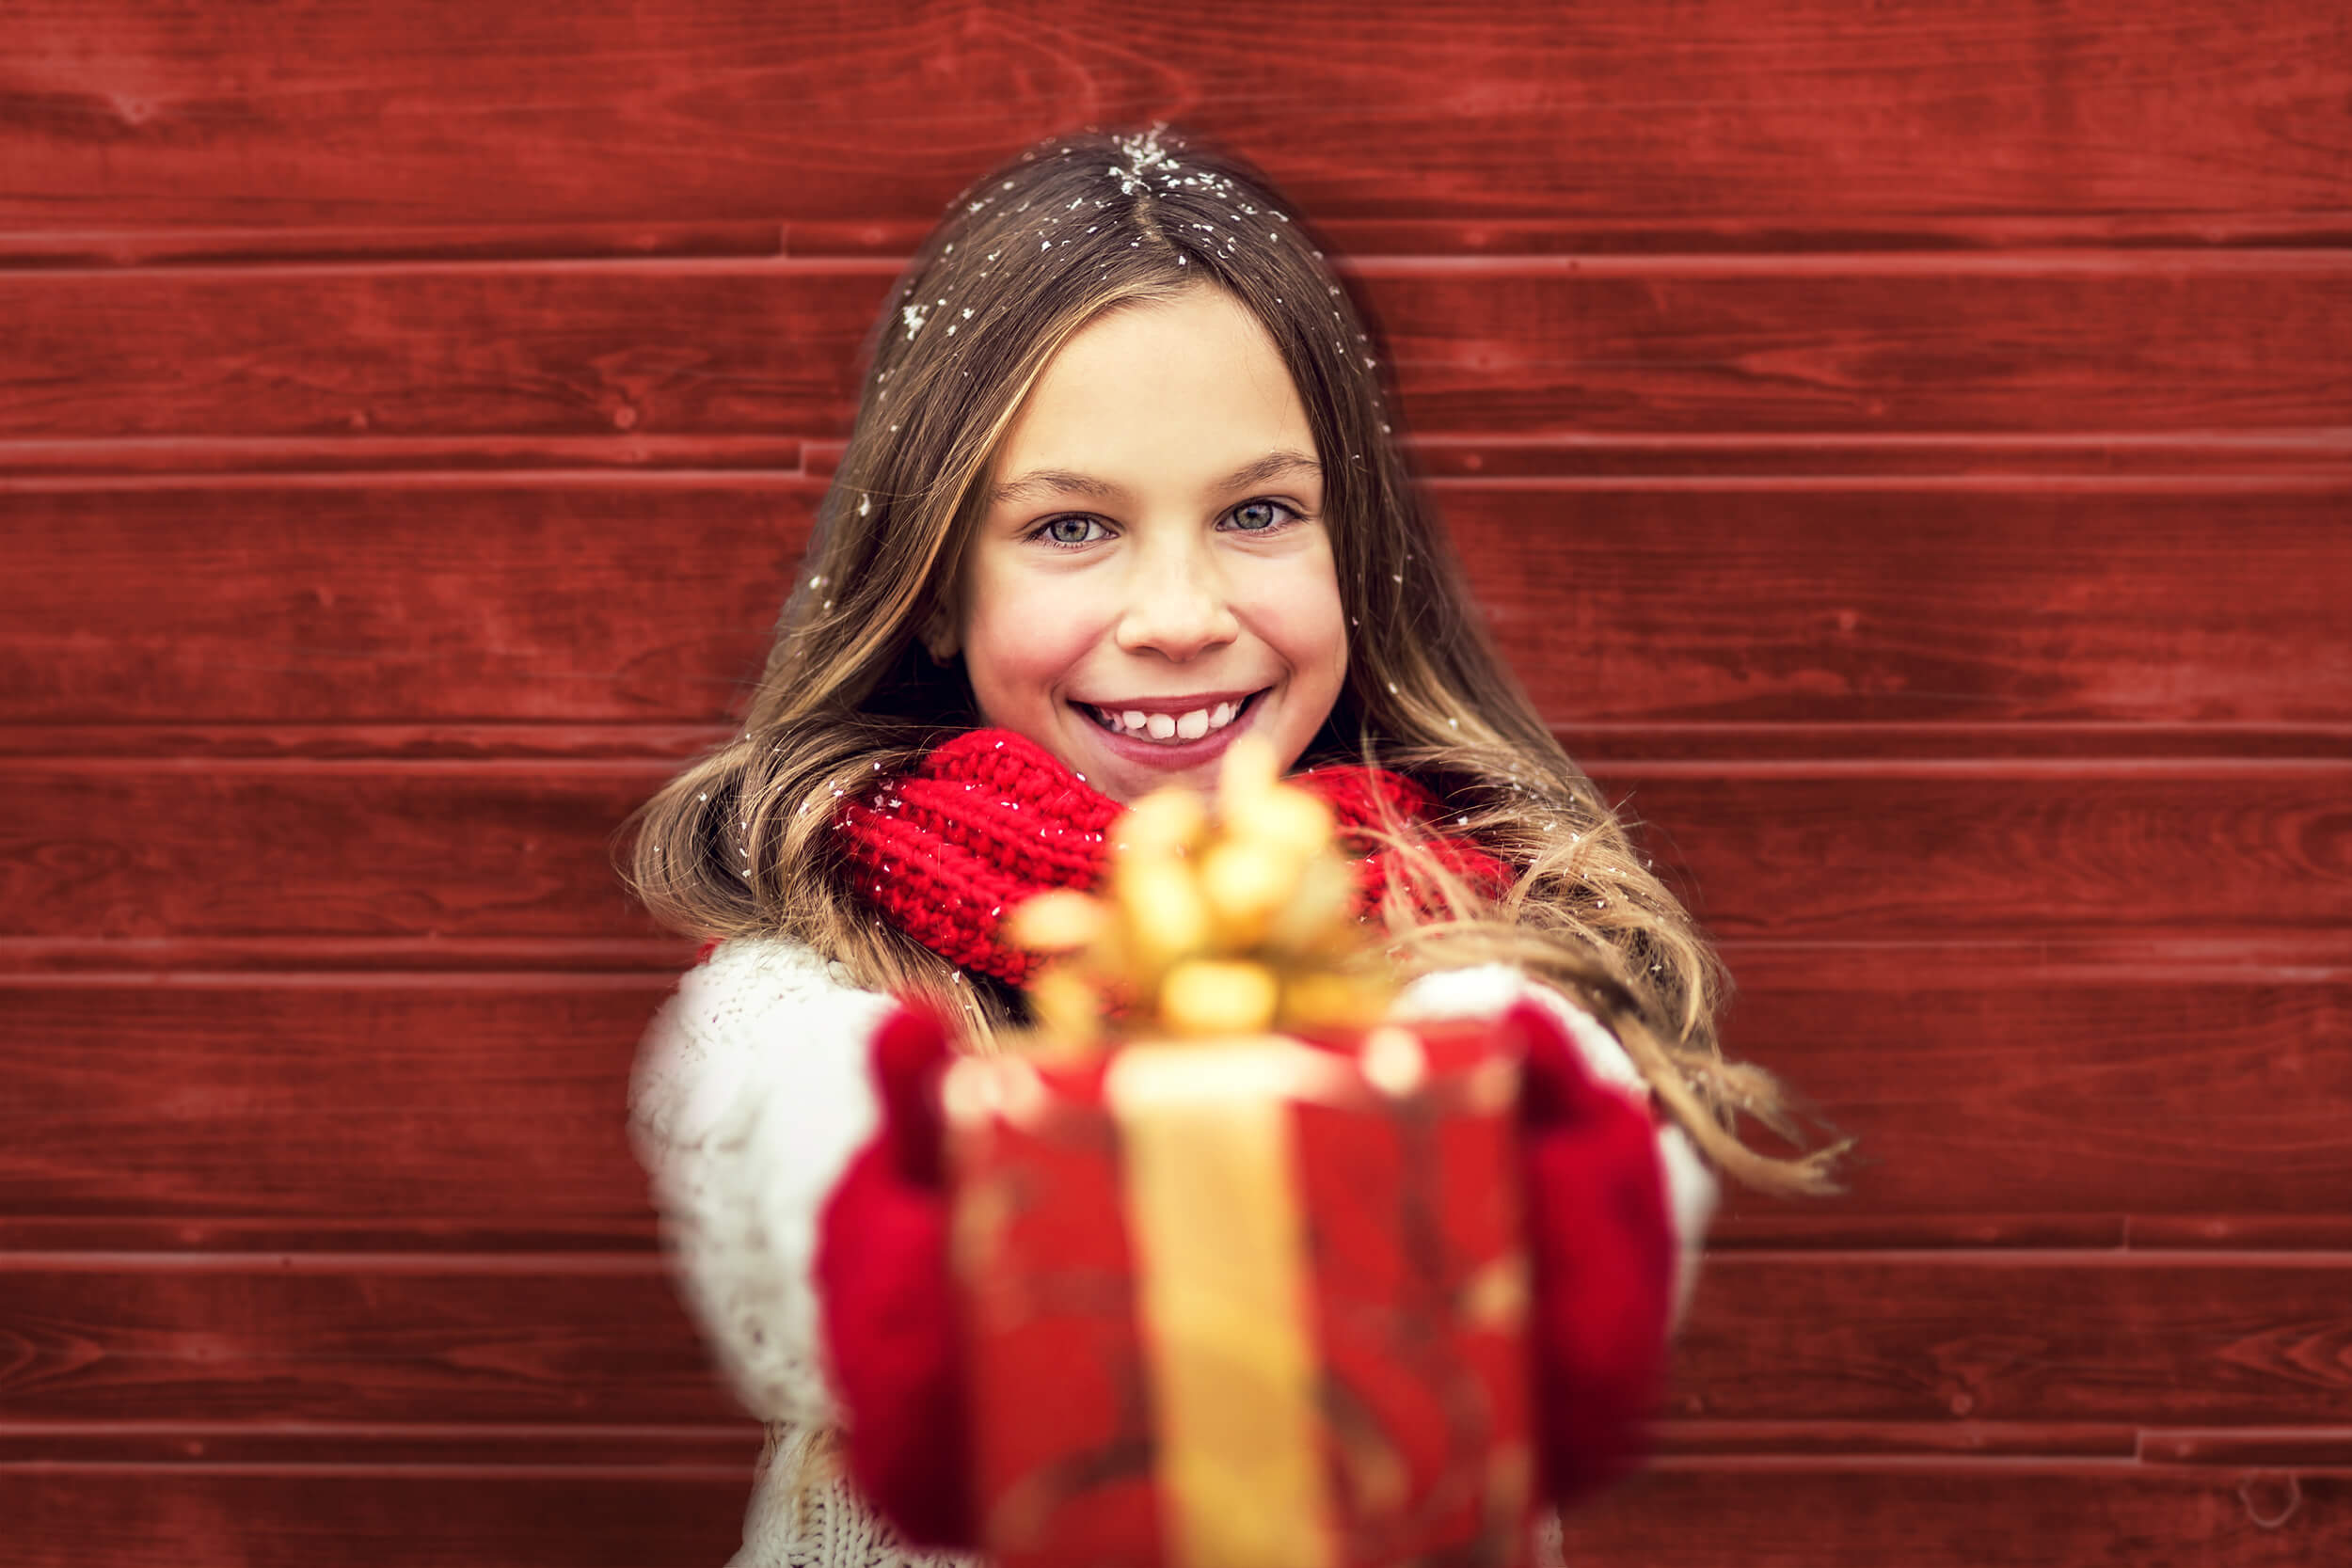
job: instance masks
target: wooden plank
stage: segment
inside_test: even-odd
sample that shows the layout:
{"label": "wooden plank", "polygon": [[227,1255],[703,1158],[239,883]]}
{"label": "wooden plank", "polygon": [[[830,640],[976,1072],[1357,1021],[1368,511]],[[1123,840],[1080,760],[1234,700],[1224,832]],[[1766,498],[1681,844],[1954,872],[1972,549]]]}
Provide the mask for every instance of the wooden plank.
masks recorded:
{"label": "wooden plank", "polygon": [[2094,931],[2117,936],[2237,929],[2243,934],[2340,931],[2352,885],[2352,776],[2341,763],[1945,764],[1760,764],[1744,770],[1730,766],[1613,764],[1596,776],[1623,812],[1658,828],[1644,834],[1660,866],[1717,936],[1778,941],[2021,940]]}
{"label": "wooden plank", "polygon": [[[1097,2],[1057,9],[1050,29],[1011,24],[972,0],[877,18],[869,6],[801,7],[787,22],[756,4],[630,0],[451,25],[414,3],[307,9],[228,37],[203,7],[27,1],[15,11],[24,37],[75,41],[17,54],[7,69],[2,228],[46,230],[159,225],[929,218],[983,167],[1077,119],[1121,125],[1173,116],[1260,156],[1312,214],[1489,219],[1585,213],[1714,221],[1719,227],[1901,231],[1913,216],[1965,220],[1979,234],[2058,211],[2170,215],[2177,233],[2210,213],[2327,214],[2348,204],[2340,116],[2352,65],[2326,7],[2246,8],[2205,0],[2150,15],[2114,0],[1942,6],[1899,28],[1866,24],[1829,0],[1716,1],[1658,12],[1491,6],[1475,19],[1391,0],[1371,8],[1325,0],[1274,10],[1226,0],[1163,14]],[[1233,63],[1235,40],[1286,73],[1277,95]]]}
{"label": "wooden plank", "polygon": [[[140,1465],[371,1466],[430,1465],[444,1466],[741,1467],[747,1480],[762,1441],[760,1423],[747,1418],[707,1426],[587,1423],[148,1420],[0,1421],[0,1468],[39,1462],[56,1467]],[[2119,1424],[1967,1422],[1730,1421],[1668,1419],[1654,1424],[1657,1450],[1667,1455],[1915,1455],[1951,1458],[2152,1458],[2167,1463],[2344,1466],[2352,1454],[2343,1429],[2202,1429],[2145,1433]]]}
{"label": "wooden plank", "polygon": [[654,262],[602,268],[475,265],[374,268],[238,268],[0,277],[0,310],[24,325],[12,339],[0,406],[0,434],[13,437],[358,436],[381,437],[802,435],[846,432],[858,395],[853,360],[891,282],[874,264],[773,270],[774,262],[675,268]]}
{"label": "wooden plank", "polygon": [[[1660,865],[1719,936],[1781,942],[2164,938],[2189,932],[2293,938],[2340,931],[2352,871],[2352,764],[2197,762],[1671,765],[1612,764],[1597,775],[1605,792],[1642,822]],[[0,760],[0,939],[273,937],[646,939],[656,929],[625,895],[612,863],[616,831],[672,769],[664,763],[127,762]]]}
{"label": "wooden plank", "polygon": [[1534,487],[1436,487],[1439,504],[1505,657],[1572,746],[1581,721],[1891,721],[2340,720],[2352,715],[2352,632],[2339,608],[2352,584],[2352,539],[2341,526],[2352,491],[2333,485],[2233,493],[2074,492],[2057,486],[1986,492],[1728,484],[1688,492],[1629,481],[1565,494]]}
{"label": "wooden plank", "polygon": [[[1906,1456],[1947,1458],[2092,1458],[2127,1459],[2138,1456],[2141,1433],[2130,1424],[2109,1423],[1939,1421],[1916,1422],[1823,1420],[1724,1420],[1670,1418],[1652,1422],[1656,1453],[1666,1456]],[[2280,1429],[2281,1444],[2268,1461],[2291,1463],[2283,1440],[2307,1429]],[[2333,1453],[2323,1437],[2315,1447],[2325,1455]]]}
{"label": "wooden plank", "polygon": [[2068,975],[2042,974],[2028,955],[1966,964],[1941,951],[1829,952],[1744,957],[1734,964],[1740,989],[1724,1025],[1727,1052],[1769,1066],[1820,1105],[1823,1117],[1861,1139],[1850,1196],[1826,1205],[1779,1203],[1737,1188],[1727,1192],[1726,1224],[1756,1227],[1790,1218],[1869,1227],[1884,1238],[1929,1215],[2276,1215],[2287,1231],[2341,1209],[2352,1183],[2352,1053],[2342,1049],[2352,1015],[2352,976],[2313,979],[2177,969]]}
{"label": "wooden plank", "polygon": [[2168,1426],[2340,1427],[2352,1372],[2337,1351],[2352,1322],[2352,1254],[2221,1254],[1986,1250],[1970,1252],[1721,1253],[1707,1259],[1678,1347],[1667,1408],[1675,1417],[1734,1419],[1975,1420],[2003,1422],[2118,1422]]}
{"label": "wooden plank", "polygon": [[418,1564],[509,1568],[664,1568],[725,1561],[739,1545],[750,1479],[737,1470],[673,1475],[588,1466],[516,1474],[417,1465],[348,1474],[327,1469],[87,1468],[0,1467],[0,1511],[9,1518],[11,1561],[19,1568],[101,1568],[167,1561],[187,1568],[410,1568]]}
{"label": "wooden plank", "polygon": [[400,975],[331,981],[0,990],[0,1079],[10,1085],[0,1114],[0,1207],[12,1216],[78,1217],[98,1235],[127,1223],[185,1222],[197,1236],[169,1245],[235,1245],[245,1226],[275,1221],[280,1245],[385,1245],[369,1231],[437,1232],[444,1243],[543,1245],[542,1232],[582,1242],[647,1233],[647,1185],[624,1135],[628,1073],[637,1038],[670,987],[669,977],[484,975],[405,984]]}
{"label": "wooden plank", "polygon": [[642,488],[577,482],[522,490],[478,483],[428,495],[379,484],[249,492],[188,490],[0,497],[11,555],[24,567],[0,579],[0,713],[81,723],[110,717],[361,721],[392,717],[724,721],[758,670],[819,489],[803,482],[727,480]]}
{"label": "wooden plank", "polygon": [[[0,1244],[51,1248],[565,1248],[643,1243],[651,1233],[645,1184],[622,1134],[628,1071],[642,1030],[671,985],[671,975],[493,974],[222,975],[178,981],[118,973],[0,987]],[[2342,1049],[2352,974],[2325,978],[2200,972],[2044,974],[2021,958],[1961,964],[1940,950],[1860,953],[1833,949],[1734,961],[1741,988],[1726,1023],[1727,1051],[1777,1071],[1861,1143],[1848,1196],[1827,1203],[1785,1203],[1730,1188],[1715,1241],[1746,1245],[2122,1245],[2127,1215],[2153,1246],[2152,1221],[2223,1229],[2174,1244],[2306,1248],[2352,1241],[2334,1217],[2352,1185],[2352,1061]]]}
{"label": "wooden plank", "polygon": [[[1454,263],[1369,261],[1355,268],[1405,430],[1432,440],[1773,434],[1805,438],[1965,433],[1988,436],[2255,433],[2341,427],[2352,394],[2352,251],[2231,254],[1776,257],[1729,262],[1670,257]],[[317,462],[473,460],[459,442],[496,440],[522,465],[560,466],[580,442],[846,436],[856,410],[858,353],[894,283],[894,262],[652,262],[212,268],[0,275],[0,317],[21,324],[0,366],[0,441],[119,441],[135,461],[156,441],[282,439]],[[55,468],[71,457],[30,449],[26,467]]]}
{"label": "wooden plank", "polygon": [[2130,1562],[2137,1568],[2310,1568],[2352,1554],[2352,1477],[2270,1471],[2243,1476],[2100,1463],[1940,1464],[1785,1461],[1740,1465],[1695,1459],[1673,1462],[1569,1515],[1563,1555],[1569,1563],[1637,1562],[1677,1568],[2068,1568],[2094,1562]]}
{"label": "wooden plank", "polygon": [[2148,1432],[2141,1434],[2140,1453],[2152,1462],[2241,1466],[2320,1465],[2352,1472],[2352,1427],[2310,1429],[2233,1430],[2201,1429]]}
{"label": "wooden plank", "polygon": [[[2312,1568],[2352,1551],[2352,1482],[2339,1475],[2269,1471],[2248,1476],[2097,1463],[1779,1465],[1750,1467],[1678,1460],[1570,1514],[1565,1545],[1567,1562],[1637,1561],[1663,1568],[2077,1568],[2088,1562],[2128,1560],[2139,1568]],[[0,1506],[13,1521],[20,1568],[68,1568],[166,1560],[194,1568],[387,1568],[421,1562],[543,1568],[662,1568],[723,1561],[735,1548],[749,1481],[735,1476],[643,1477],[586,1471],[540,1477],[410,1469],[361,1475],[176,1468],[0,1472]]]}
{"label": "wooden plank", "polygon": [[0,769],[0,799],[20,815],[0,824],[0,935],[104,934],[135,939],[176,934],[329,934],[397,937],[547,936],[648,939],[658,929],[625,893],[611,861],[614,832],[670,769],[660,764],[317,764],[302,770],[207,761],[201,768],[69,766],[44,771],[29,762]]}
{"label": "wooden plank", "polygon": [[0,1372],[0,1404],[11,1420],[706,1423],[741,1420],[656,1252],[616,1255],[0,1254],[0,1327],[13,1350]]}
{"label": "wooden plank", "polygon": [[[1504,654],[1576,752],[1588,727],[1662,723],[2344,725],[2352,716],[2352,627],[2339,609],[2352,590],[2352,483],[2276,483],[2219,491],[2158,480],[2118,489],[1918,489],[1892,480],[1848,487],[1750,482],[1692,488],[1627,479],[1603,485],[1438,483],[1432,492]],[[307,484],[51,491],[0,496],[0,525],[19,569],[0,578],[0,721],[77,726],[127,723],[726,723],[756,673],[822,487],[818,481],[675,477],[669,483],[454,480],[425,492],[387,481]],[[397,749],[459,754],[429,736],[401,736]],[[541,748],[509,736],[478,750]]]}
{"label": "wooden plank", "polygon": [[[0,1254],[0,1328],[20,1350],[0,1371],[0,1402],[12,1420],[706,1423],[739,1418],[656,1255],[285,1254]],[[2019,1251],[1724,1254],[1708,1259],[1677,1349],[1665,1415],[1709,1421],[1952,1424],[1959,1444],[1973,1423],[2054,1427],[2052,1443],[2075,1443],[2086,1427],[2319,1429],[2312,1456],[2335,1451],[2352,1373],[2338,1352],[2352,1314],[2352,1254],[2225,1255]]]}
{"label": "wooden plank", "polygon": [[764,1437],[761,1424],[747,1416],[720,1425],[620,1425],[580,1422],[450,1422],[61,1420],[0,1422],[0,1472],[38,1464],[53,1470],[131,1465],[265,1468],[303,1466],[383,1470],[402,1465],[476,1470],[565,1469],[740,1471],[748,1485]]}

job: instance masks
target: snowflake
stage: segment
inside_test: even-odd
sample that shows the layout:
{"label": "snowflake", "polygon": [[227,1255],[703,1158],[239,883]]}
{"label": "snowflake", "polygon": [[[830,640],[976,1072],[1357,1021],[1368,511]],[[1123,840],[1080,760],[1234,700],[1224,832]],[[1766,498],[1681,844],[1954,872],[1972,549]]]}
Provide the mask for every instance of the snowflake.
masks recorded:
{"label": "snowflake", "polygon": [[1107,171],[1121,181],[1122,194],[1132,197],[1143,188],[1144,175],[1155,166],[1170,171],[1178,166],[1159,141],[1160,134],[1168,128],[1165,121],[1155,123],[1142,135],[1119,138],[1117,144],[1126,157],[1125,166],[1112,166]]}

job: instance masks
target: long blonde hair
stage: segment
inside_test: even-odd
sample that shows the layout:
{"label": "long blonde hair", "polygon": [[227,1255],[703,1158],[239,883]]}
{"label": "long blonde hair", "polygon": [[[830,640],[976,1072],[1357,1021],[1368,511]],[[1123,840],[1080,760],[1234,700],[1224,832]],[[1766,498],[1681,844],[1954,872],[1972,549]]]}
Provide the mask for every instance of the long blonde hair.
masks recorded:
{"label": "long blonde hair", "polygon": [[1736,1136],[1742,1113],[1802,1144],[1789,1092],[1763,1069],[1724,1060],[1714,1029],[1727,977],[1686,911],[1655,876],[1597,789],[1560,747],[1486,636],[1455,562],[1406,466],[1371,327],[1328,266],[1311,229],[1247,162],[1154,130],[1141,135],[1084,134],[1045,142],[966,189],[915,255],[869,336],[861,407],[739,734],[691,765],[636,813],[633,856],[624,874],[658,920],[700,938],[788,934],[842,964],[860,985],[920,994],[961,1021],[976,1050],[1023,1015],[1020,996],[953,965],[883,920],[850,886],[829,832],[835,800],[911,766],[942,738],[980,722],[960,668],[932,661],[916,633],[947,604],[991,457],[1033,384],[1062,343],[1103,312],[1210,286],[1227,290],[1267,328],[1307,410],[1326,476],[1324,510],[1351,640],[1345,689],[1299,764],[1361,760],[1410,772],[1446,802],[1448,830],[1470,833],[1518,869],[1516,885],[1490,905],[1420,855],[1410,880],[1437,898],[1392,897],[1384,911],[1393,954],[1406,973],[1500,958],[1581,994],[1604,1013],[1678,1123],[1735,1180],[1772,1193],[1829,1193],[1839,1145],[1788,1161],[1756,1154]]}

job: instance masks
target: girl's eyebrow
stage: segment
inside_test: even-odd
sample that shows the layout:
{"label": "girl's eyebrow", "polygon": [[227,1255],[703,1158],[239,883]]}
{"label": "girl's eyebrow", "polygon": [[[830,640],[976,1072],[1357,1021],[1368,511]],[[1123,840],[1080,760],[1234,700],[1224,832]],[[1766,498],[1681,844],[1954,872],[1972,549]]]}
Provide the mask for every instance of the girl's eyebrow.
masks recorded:
{"label": "girl's eyebrow", "polygon": [[[1053,494],[1074,494],[1105,500],[1125,499],[1126,490],[1108,481],[1069,470],[1039,469],[997,484],[989,491],[986,504],[991,511],[1003,506],[1026,503]],[[1293,474],[1321,476],[1322,467],[1315,459],[1292,451],[1277,451],[1246,465],[1210,486],[1213,491],[1224,492],[1257,484],[1279,476]]]}

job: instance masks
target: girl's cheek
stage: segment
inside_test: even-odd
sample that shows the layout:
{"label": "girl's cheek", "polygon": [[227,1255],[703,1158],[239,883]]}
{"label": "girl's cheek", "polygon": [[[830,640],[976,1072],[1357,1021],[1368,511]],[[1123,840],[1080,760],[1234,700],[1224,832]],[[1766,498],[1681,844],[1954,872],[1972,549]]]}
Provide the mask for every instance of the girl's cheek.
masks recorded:
{"label": "girl's cheek", "polygon": [[984,654],[1007,673],[1051,678],[1080,658],[1104,634],[1089,594],[1067,581],[1019,579],[993,584],[991,601],[978,607]]}

